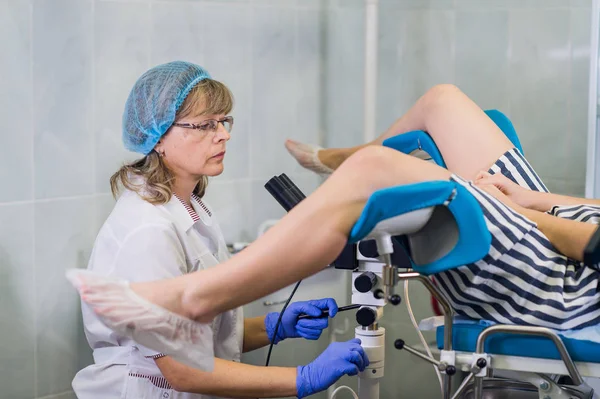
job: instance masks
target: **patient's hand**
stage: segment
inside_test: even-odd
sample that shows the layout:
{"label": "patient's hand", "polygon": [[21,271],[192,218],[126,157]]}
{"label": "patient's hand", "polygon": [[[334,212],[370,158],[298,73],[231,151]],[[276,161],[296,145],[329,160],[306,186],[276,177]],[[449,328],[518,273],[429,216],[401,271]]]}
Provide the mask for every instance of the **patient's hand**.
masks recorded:
{"label": "patient's hand", "polygon": [[[493,175],[487,172],[482,171],[475,177],[475,184],[480,187],[487,186],[493,186],[502,194],[510,199],[513,203],[525,208],[531,209],[535,203],[537,191],[533,191],[517,184],[500,173]],[[500,200],[505,203],[502,199],[490,192],[488,192]],[[512,207],[512,205],[506,204]]]}
{"label": "patient's hand", "polygon": [[511,198],[506,195],[496,186],[490,183],[488,184],[479,182],[475,182],[476,186],[494,197],[504,204],[516,211],[523,214],[526,208],[513,201]]}

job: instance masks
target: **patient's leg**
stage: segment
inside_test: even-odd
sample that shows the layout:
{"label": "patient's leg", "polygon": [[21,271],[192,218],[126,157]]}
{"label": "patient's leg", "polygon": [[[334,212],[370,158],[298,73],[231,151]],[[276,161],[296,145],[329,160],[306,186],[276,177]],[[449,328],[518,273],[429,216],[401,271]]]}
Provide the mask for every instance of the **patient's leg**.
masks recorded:
{"label": "patient's leg", "polygon": [[[321,270],[336,258],[347,241],[348,234],[359,216],[367,200],[374,191],[387,187],[431,180],[448,180],[450,172],[435,165],[384,147],[371,146],[358,152],[351,157],[320,187],[297,206],[276,225],[240,253],[218,267],[189,274],[173,279],[148,283],[131,284],[131,288],[140,296],[173,312],[200,321],[208,321],[217,314],[253,301]],[[93,308],[107,306],[102,304],[102,292],[97,291],[92,277],[82,276],[77,284],[83,297]]]}
{"label": "patient's leg", "polygon": [[[449,170],[467,179],[474,179],[479,171],[488,169],[500,156],[513,147],[512,144],[495,124],[478,106],[456,87],[451,85],[437,85],[424,94],[406,114],[400,118],[385,132],[372,142],[351,148],[331,149],[322,150],[315,154],[324,166],[335,169],[349,156],[361,148],[371,145],[381,145],[384,140],[395,135],[414,130],[425,130],[431,135],[442,154]],[[297,143],[288,141],[285,146],[298,159],[308,151],[305,146],[304,152],[298,150]]]}

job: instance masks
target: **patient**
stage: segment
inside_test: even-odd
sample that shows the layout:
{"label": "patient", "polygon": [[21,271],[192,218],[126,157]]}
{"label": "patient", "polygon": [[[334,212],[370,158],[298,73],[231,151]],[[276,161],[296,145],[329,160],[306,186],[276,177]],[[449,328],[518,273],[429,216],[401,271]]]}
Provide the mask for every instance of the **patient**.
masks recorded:
{"label": "patient", "polygon": [[[425,130],[434,138],[450,170],[382,146],[368,145],[357,149],[339,150],[337,162],[329,162],[319,153],[313,153],[319,161],[333,173],[322,185],[252,244],[219,267],[200,271],[168,280],[130,284],[80,271],[70,272],[69,277],[85,300],[109,327],[125,333],[138,342],[152,340],[156,350],[172,355],[186,356],[181,349],[170,349],[168,341],[179,341],[179,348],[193,345],[195,333],[201,333],[200,327],[219,313],[245,304],[318,272],[335,259],[346,243],[350,231],[372,193],[382,188],[433,180],[452,180],[464,186],[479,202],[492,237],[489,253],[480,261],[437,275],[437,279],[457,312],[467,316],[512,324],[544,326],[557,329],[580,328],[600,322],[600,274],[595,268],[582,265],[583,250],[596,228],[595,224],[569,220],[568,208],[554,208],[556,217],[544,212],[552,204],[583,204],[589,201],[551,195],[524,195],[520,188],[506,180],[497,177],[499,172],[531,190],[546,191],[544,185],[524,158],[482,110],[455,87],[443,85],[430,90],[374,144],[380,143],[385,137],[412,130]],[[599,215],[600,209],[591,205],[583,208],[586,214]]]}

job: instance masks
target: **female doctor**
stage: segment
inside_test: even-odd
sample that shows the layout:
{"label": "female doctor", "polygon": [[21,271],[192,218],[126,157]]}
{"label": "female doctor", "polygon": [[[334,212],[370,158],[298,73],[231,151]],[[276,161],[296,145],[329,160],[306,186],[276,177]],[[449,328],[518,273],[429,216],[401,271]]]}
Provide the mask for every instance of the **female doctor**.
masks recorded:
{"label": "female doctor", "polygon": [[[202,199],[207,186],[207,177],[220,175],[233,121],[228,115],[233,105],[232,94],[223,84],[214,80],[199,66],[184,62],[173,62],[152,68],[137,80],[127,100],[123,120],[123,138],[126,148],[144,155],[142,159],[124,166],[111,177],[111,187],[115,197],[122,191],[112,212],[98,234],[88,268],[96,273],[138,282],[163,279],[217,266],[229,257],[223,236],[210,206]],[[319,317],[325,309],[333,318],[338,310],[335,301],[330,298],[290,304],[282,319],[279,329],[274,331],[279,313],[271,313],[264,317],[244,319],[240,308],[221,313],[210,324],[212,332],[194,341],[214,351],[214,367],[211,372],[204,372],[178,362],[170,357],[144,347],[106,327],[89,307],[83,304],[82,312],[86,336],[93,351],[94,363],[80,371],[73,380],[73,387],[78,399],[161,398],[258,397],[307,396],[327,388],[345,374],[353,375],[369,364],[358,340],[332,344],[309,365],[297,367],[258,367],[239,363],[241,354],[287,338],[317,339],[328,324],[327,317]],[[207,351],[192,345],[187,349],[190,353]],[[298,319],[302,313],[315,318]]]}

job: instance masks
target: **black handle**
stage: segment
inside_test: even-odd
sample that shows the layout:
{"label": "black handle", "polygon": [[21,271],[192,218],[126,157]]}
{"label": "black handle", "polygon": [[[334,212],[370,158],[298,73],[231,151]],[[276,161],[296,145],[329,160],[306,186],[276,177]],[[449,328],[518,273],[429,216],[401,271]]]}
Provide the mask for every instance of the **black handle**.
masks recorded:
{"label": "black handle", "polygon": [[[305,314],[300,315],[298,318],[300,321],[300,319],[313,318],[317,318],[328,317],[329,313],[328,309],[325,309],[320,316],[312,316]],[[356,309],[362,306],[363,305],[356,304],[352,304],[354,305],[349,305],[341,307],[338,308],[338,313],[341,312],[349,310]]]}

